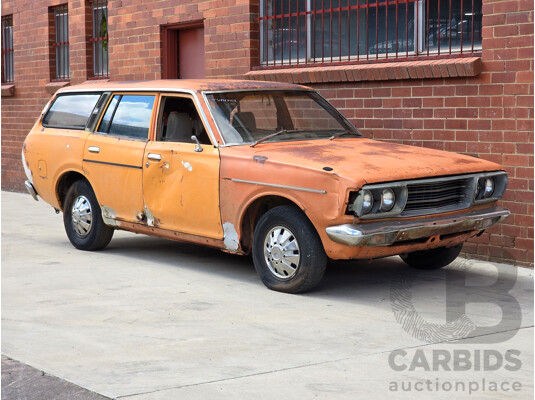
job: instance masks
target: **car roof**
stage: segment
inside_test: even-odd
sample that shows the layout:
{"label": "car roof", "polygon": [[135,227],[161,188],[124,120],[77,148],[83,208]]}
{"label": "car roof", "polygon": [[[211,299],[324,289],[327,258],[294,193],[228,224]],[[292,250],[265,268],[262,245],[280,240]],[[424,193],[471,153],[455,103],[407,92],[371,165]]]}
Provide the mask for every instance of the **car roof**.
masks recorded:
{"label": "car roof", "polygon": [[286,83],[276,82],[269,82],[250,80],[221,80],[199,79],[164,79],[162,80],[132,81],[108,81],[90,80],[78,85],[69,86],[59,90],[58,93],[75,92],[100,91],[167,91],[200,92],[217,91],[238,90],[271,89],[291,89],[296,90],[311,89],[304,86]]}

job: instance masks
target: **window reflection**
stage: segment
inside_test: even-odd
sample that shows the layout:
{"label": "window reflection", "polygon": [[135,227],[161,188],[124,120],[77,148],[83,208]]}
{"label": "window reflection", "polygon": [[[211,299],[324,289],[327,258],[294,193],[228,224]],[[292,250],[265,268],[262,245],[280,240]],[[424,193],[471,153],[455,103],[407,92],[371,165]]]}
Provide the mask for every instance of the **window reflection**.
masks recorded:
{"label": "window reflection", "polygon": [[47,126],[56,127],[85,128],[89,117],[101,94],[74,94],[72,95],[64,95],[58,96],[43,119],[43,125]]}

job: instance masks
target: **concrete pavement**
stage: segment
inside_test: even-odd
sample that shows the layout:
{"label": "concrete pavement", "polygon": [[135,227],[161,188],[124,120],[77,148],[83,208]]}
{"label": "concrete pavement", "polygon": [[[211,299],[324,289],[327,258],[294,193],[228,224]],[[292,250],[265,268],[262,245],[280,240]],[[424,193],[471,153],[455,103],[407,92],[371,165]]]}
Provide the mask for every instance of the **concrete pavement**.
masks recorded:
{"label": "concrete pavement", "polygon": [[41,201],[36,203],[29,195],[2,192],[2,354],[108,398],[141,399],[255,398],[262,399],[299,398],[348,399],[387,396],[391,398],[533,398],[533,270],[460,259],[443,271],[411,271],[397,256],[372,262],[330,262],[323,282],[314,292],[303,295],[288,295],[267,290],[257,277],[250,258],[230,255],[211,249],[117,231],[108,249],[97,252],[81,252],[71,246],[63,230],[62,217]]}

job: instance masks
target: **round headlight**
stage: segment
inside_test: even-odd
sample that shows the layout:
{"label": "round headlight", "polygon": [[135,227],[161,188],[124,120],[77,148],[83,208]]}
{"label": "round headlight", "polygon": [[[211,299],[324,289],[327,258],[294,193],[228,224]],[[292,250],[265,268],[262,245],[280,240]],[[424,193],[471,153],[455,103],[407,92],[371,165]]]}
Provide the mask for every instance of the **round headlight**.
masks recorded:
{"label": "round headlight", "polygon": [[392,189],[388,188],[382,190],[381,199],[380,210],[384,212],[387,212],[392,210],[394,206],[395,202],[395,195]]}
{"label": "round headlight", "polygon": [[486,178],[484,182],[483,196],[484,198],[488,198],[493,194],[494,190],[494,182],[493,178],[489,177],[490,178]]}
{"label": "round headlight", "polygon": [[372,193],[368,190],[364,190],[362,194],[363,198],[362,209],[362,214],[366,214],[370,212],[373,206],[373,197]]}

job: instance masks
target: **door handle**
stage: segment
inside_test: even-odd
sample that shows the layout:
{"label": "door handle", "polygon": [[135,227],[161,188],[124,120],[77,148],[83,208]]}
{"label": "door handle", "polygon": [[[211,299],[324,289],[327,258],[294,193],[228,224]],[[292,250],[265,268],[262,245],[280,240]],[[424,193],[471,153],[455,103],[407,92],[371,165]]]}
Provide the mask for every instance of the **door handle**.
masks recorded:
{"label": "door handle", "polygon": [[160,154],[150,153],[149,153],[147,157],[150,160],[157,161],[161,161],[161,157],[162,158]]}
{"label": "door handle", "polygon": [[90,146],[89,148],[88,146],[88,151],[94,153],[98,153],[100,152],[100,148],[95,146]]}

